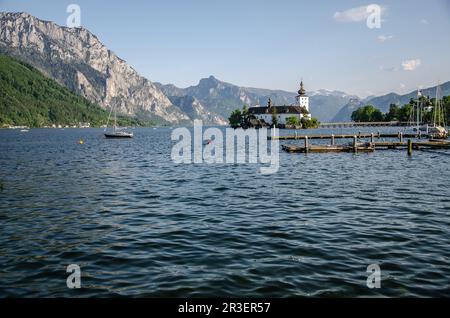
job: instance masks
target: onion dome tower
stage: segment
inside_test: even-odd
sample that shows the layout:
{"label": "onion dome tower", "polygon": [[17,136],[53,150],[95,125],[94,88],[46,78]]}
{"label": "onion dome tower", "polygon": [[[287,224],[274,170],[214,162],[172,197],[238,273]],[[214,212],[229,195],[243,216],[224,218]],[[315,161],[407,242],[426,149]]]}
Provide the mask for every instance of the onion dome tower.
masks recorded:
{"label": "onion dome tower", "polygon": [[299,93],[298,97],[305,96],[306,96],[306,90],[305,92],[303,81],[301,81],[300,85],[300,89],[298,91],[298,95]]}
{"label": "onion dome tower", "polygon": [[306,94],[306,90],[304,88],[303,79],[300,84],[300,88],[298,91],[298,95],[296,96],[297,106],[300,106],[305,107],[308,112],[309,112],[309,98]]}

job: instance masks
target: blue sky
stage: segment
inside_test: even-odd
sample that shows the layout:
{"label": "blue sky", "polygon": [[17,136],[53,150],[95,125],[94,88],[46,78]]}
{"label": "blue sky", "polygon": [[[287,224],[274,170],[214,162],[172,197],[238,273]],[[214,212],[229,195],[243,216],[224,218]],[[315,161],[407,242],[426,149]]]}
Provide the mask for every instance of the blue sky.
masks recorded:
{"label": "blue sky", "polygon": [[[200,78],[213,75],[222,80],[244,86],[296,91],[300,78],[304,79],[307,90],[325,89],[340,90],[363,97],[391,92],[405,93],[422,86],[433,86],[439,81],[450,81],[450,0],[404,0],[377,2],[354,1],[234,0],[219,1],[214,0],[114,1],[50,1],[0,0],[0,11],[25,11],[40,18],[65,25],[68,14],[66,8],[68,4],[75,3],[81,6],[81,24],[99,37],[103,43],[128,62],[142,75],[152,80],[184,87],[196,84]],[[361,10],[372,2],[382,7],[381,28],[369,29]]]}

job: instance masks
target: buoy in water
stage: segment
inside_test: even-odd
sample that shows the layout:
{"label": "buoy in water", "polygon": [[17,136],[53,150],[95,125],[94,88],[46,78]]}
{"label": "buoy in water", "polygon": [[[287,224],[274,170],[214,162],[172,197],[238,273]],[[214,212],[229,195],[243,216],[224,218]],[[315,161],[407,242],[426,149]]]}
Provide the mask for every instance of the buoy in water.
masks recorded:
{"label": "buoy in water", "polygon": [[84,142],[81,138],[78,143],[80,144],[84,144]]}

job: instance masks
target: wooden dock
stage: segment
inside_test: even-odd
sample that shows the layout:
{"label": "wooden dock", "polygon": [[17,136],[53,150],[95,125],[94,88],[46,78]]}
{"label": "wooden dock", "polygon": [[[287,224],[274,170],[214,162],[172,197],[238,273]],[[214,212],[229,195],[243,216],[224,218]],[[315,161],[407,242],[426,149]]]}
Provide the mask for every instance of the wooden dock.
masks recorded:
{"label": "wooden dock", "polygon": [[[359,152],[372,152],[376,150],[397,149],[407,149],[409,156],[414,150],[435,149],[450,149],[450,141],[440,138],[441,136],[430,134],[425,134],[421,132],[413,133],[405,133],[401,131],[395,133],[363,133],[359,132],[356,134],[333,134],[299,135],[298,134],[285,136],[276,136],[268,137],[268,139],[283,140],[303,140],[304,146],[296,145],[283,145],[282,149],[287,152],[294,153],[305,153],[350,152],[356,153]],[[327,139],[331,141],[329,145],[311,145],[309,140],[317,140],[319,139],[323,140]],[[345,144],[337,144],[336,139],[352,139],[352,142]]]}
{"label": "wooden dock", "polygon": [[358,139],[369,138],[373,139],[378,138],[376,139],[389,138],[396,138],[400,139],[407,138],[419,139],[426,138],[430,138],[434,136],[426,134],[420,133],[404,133],[400,132],[396,133],[383,133],[377,132],[379,133],[368,133],[346,134],[325,134],[301,135],[295,135],[279,136],[273,137],[275,136],[268,136],[268,139],[287,140],[302,140],[306,138],[311,139],[332,139],[330,140],[339,139],[352,139],[356,136]]}
{"label": "wooden dock", "polygon": [[328,145],[310,145],[308,136],[305,140],[304,146],[290,145],[282,145],[283,150],[290,153],[318,153],[341,152],[351,152],[355,153],[362,152],[374,152],[375,150],[398,149],[407,149],[410,156],[413,150],[432,149],[450,149],[450,141],[444,140],[434,140],[432,139],[428,141],[413,141],[409,139],[406,141],[384,141],[368,142],[362,143],[357,141],[355,135],[353,142],[346,145],[338,145],[334,144]]}
{"label": "wooden dock", "polygon": [[282,149],[290,153],[318,153],[341,152],[371,152],[375,151],[375,147],[369,145],[359,144],[356,148],[352,146],[348,145],[310,145],[309,147],[305,147],[290,145],[282,145]]}

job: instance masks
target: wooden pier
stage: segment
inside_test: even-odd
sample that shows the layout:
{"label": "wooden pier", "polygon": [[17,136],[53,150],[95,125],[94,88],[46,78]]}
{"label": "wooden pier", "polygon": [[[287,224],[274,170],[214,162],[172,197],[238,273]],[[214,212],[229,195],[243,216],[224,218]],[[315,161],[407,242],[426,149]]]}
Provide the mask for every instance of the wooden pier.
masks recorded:
{"label": "wooden pier", "polygon": [[288,152],[293,153],[317,153],[340,152],[355,152],[353,153],[362,152],[371,152],[375,151],[375,147],[372,145],[359,144],[355,147],[350,145],[311,145],[307,147],[296,146],[292,145],[282,145],[282,149]]}
{"label": "wooden pier", "polygon": [[396,133],[382,133],[378,132],[376,133],[367,133],[347,134],[331,134],[327,135],[325,134],[307,135],[309,136],[301,135],[293,135],[279,136],[273,137],[275,136],[269,136],[268,139],[287,140],[301,140],[306,138],[311,139],[332,139],[330,140],[339,139],[353,139],[355,136],[360,139],[367,138],[377,139],[386,138],[396,138],[400,139],[405,138],[411,138],[416,139],[429,138],[434,137],[430,134],[418,133],[404,133],[400,132]]}
{"label": "wooden pier", "polygon": [[[427,141],[415,140],[409,139],[405,141],[404,139],[404,135],[399,135],[399,140],[387,141],[375,141],[372,133],[370,142],[359,142],[357,134],[352,136],[353,142],[346,144],[335,144],[334,137],[331,144],[327,145],[311,145],[309,142],[310,136],[303,136],[304,146],[292,145],[282,145],[283,150],[290,153],[318,153],[341,152],[351,152],[355,153],[362,152],[368,153],[377,150],[400,149],[407,149],[408,155],[412,155],[412,150],[437,149],[450,149],[450,141],[439,139],[430,139]],[[326,135],[321,138],[314,138],[317,139],[326,139]]]}

